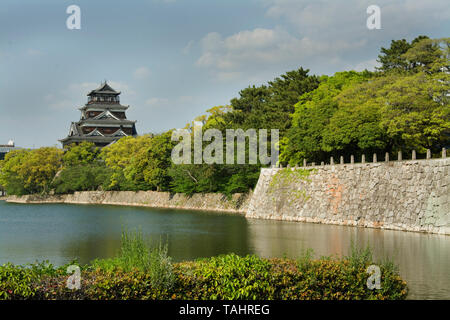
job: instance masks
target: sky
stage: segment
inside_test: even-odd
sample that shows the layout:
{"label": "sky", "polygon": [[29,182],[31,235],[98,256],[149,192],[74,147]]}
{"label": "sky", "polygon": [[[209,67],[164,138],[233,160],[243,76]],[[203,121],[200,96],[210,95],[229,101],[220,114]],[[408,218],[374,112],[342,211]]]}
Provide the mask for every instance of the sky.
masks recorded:
{"label": "sky", "polygon": [[[448,37],[450,28],[450,7],[447,0],[220,0],[130,0],[124,1],[82,0],[2,0],[0,4],[0,144],[5,144],[12,138],[19,147],[61,146],[58,140],[67,136],[70,123],[80,119],[79,108],[87,102],[86,94],[106,80],[115,89],[121,91],[121,103],[130,107],[127,113],[128,119],[137,120],[138,134],[162,132],[174,128],[181,128],[211,107],[228,104],[231,99],[239,96],[239,91],[251,85],[261,85],[288,71],[302,67],[317,75],[328,74],[346,70],[374,70],[380,48],[389,46],[392,39],[406,39],[410,41],[419,35],[427,35],[432,38]],[[81,29],[67,29],[66,22],[70,15],[66,11],[70,5],[78,5],[81,11]],[[381,10],[381,29],[368,29],[366,23],[369,15],[366,8],[376,4]]]}

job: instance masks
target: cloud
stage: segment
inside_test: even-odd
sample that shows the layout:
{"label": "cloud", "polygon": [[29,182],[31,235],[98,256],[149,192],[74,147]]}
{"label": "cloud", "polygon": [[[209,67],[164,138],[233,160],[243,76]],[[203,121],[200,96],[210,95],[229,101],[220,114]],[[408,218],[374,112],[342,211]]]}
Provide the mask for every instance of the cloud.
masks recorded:
{"label": "cloud", "polygon": [[366,40],[350,41],[314,41],[309,37],[297,37],[280,27],[272,29],[260,28],[242,31],[225,38],[215,32],[207,34],[201,41],[202,49],[202,54],[196,62],[196,66],[211,68],[217,70],[217,77],[222,80],[230,80],[235,79],[241,75],[244,71],[255,71],[284,63],[298,63],[302,60],[320,55],[325,58],[331,52],[335,54],[366,45]]}
{"label": "cloud", "polygon": [[378,59],[370,59],[370,60],[359,62],[361,63],[357,63],[354,67],[349,67],[349,69],[352,69],[356,71],[362,71],[366,69],[370,71],[375,71],[375,68],[380,66],[380,63],[376,60]]}
{"label": "cloud", "polygon": [[366,10],[369,5],[376,4],[381,8],[382,28],[393,34],[401,32],[431,26],[438,26],[439,21],[444,21],[450,18],[450,7],[447,0],[435,0],[431,1],[413,0],[394,1],[390,0],[379,0],[375,3],[371,0],[342,0],[334,1],[312,0],[267,0],[266,5],[267,9],[266,13],[268,17],[285,19],[292,25],[297,27],[298,32],[318,35],[322,37],[329,37],[338,34],[350,37],[365,31],[365,24],[368,16]]}
{"label": "cloud", "polygon": [[186,46],[182,49],[182,53],[186,55],[187,54],[189,54],[192,47],[193,47],[195,43],[196,42],[192,40],[188,42]]}
{"label": "cloud", "polygon": [[169,101],[169,100],[165,98],[160,98],[154,97],[146,100],[145,103],[146,104],[153,107],[159,107],[168,105]]}
{"label": "cloud", "polygon": [[150,70],[146,67],[143,66],[138,68],[133,72],[133,76],[137,79],[143,79],[148,78],[148,77],[150,74]]}
{"label": "cloud", "polygon": [[368,30],[366,26],[368,15],[366,10],[369,5],[373,4],[371,0],[339,0],[335,1],[313,0],[265,0],[266,16],[280,25],[270,28],[257,28],[240,31],[230,35],[225,35],[215,32],[208,33],[200,41],[201,53],[196,62],[196,66],[208,69],[219,81],[229,81],[251,76],[271,70],[289,70],[281,68],[295,68],[300,66],[321,71],[331,69],[337,71],[347,67],[362,69],[373,69],[376,65],[375,59],[379,49],[392,39],[411,38],[440,26],[443,21],[450,19],[450,7],[445,0],[428,1],[410,0],[395,1],[381,0],[377,2],[381,9],[381,20],[382,30]]}

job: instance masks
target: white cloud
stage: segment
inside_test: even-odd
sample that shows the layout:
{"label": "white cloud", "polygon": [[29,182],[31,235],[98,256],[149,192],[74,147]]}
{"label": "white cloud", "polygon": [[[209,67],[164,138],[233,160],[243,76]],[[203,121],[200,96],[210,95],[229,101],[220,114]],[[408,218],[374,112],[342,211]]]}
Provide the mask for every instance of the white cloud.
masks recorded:
{"label": "white cloud", "polygon": [[245,30],[225,38],[217,33],[209,33],[201,41],[203,52],[195,64],[201,67],[209,67],[218,70],[218,77],[224,80],[236,78],[245,70],[262,68],[280,63],[299,62],[304,59],[321,55],[324,57],[330,53],[336,54],[348,50],[364,46],[366,42],[364,39],[356,41],[326,41],[328,42],[314,41],[308,37],[297,37],[291,34],[282,28],[279,27],[274,29],[257,28],[253,30]]}
{"label": "white cloud", "polygon": [[133,72],[133,76],[137,79],[143,79],[148,78],[149,74],[150,76],[150,71],[147,67],[143,66],[138,68]]}
{"label": "white cloud", "polygon": [[378,49],[392,39],[412,38],[438,28],[443,21],[450,19],[450,7],[447,0],[426,1],[420,0],[404,0],[400,1],[380,0],[375,4],[381,6],[381,18],[382,30],[367,30],[366,23],[368,15],[365,9],[374,2],[370,0],[338,0],[334,1],[314,0],[262,0],[266,7],[266,16],[280,25],[272,28],[258,28],[242,31],[229,35],[225,35],[215,32],[208,33],[200,40],[201,54],[196,62],[197,66],[209,69],[218,80],[228,81],[255,75],[271,69],[278,72],[301,66],[318,70],[342,70],[347,67],[361,69],[367,68],[372,70],[376,65],[375,59],[378,54]]}

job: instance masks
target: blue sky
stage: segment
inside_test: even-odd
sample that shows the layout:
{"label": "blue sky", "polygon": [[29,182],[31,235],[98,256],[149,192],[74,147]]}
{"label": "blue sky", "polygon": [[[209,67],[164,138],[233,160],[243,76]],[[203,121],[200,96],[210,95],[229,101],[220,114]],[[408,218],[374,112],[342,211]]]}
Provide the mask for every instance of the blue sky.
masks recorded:
{"label": "blue sky", "polygon": [[[60,145],[57,140],[66,136],[71,121],[78,121],[80,114],[78,108],[86,102],[86,94],[106,79],[116,89],[122,91],[121,103],[131,106],[127,118],[137,120],[138,133],[159,132],[172,128],[180,128],[211,107],[226,104],[244,88],[250,85],[260,85],[287,71],[303,67],[316,74],[332,74],[336,71],[373,69],[381,46],[389,46],[390,40],[404,38],[411,40],[422,33],[434,38],[450,36],[450,7],[447,0],[373,0],[369,1],[361,0],[222,0],[150,0],[110,1],[96,0],[48,1],[2,0],[0,6],[0,145],[12,139],[21,147],[38,147],[46,145]],[[368,30],[366,26],[366,9],[371,3],[381,7],[381,30]],[[66,8],[73,3],[81,8],[81,30],[69,30],[66,26]]]}

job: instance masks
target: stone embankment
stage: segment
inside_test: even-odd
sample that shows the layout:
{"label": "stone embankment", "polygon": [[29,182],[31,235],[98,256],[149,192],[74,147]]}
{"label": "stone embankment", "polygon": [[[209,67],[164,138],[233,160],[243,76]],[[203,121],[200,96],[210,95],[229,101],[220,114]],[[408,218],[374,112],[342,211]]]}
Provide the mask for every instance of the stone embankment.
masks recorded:
{"label": "stone embankment", "polygon": [[200,210],[242,213],[246,212],[251,194],[234,194],[229,200],[225,195],[212,193],[206,194],[195,194],[191,196],[180,194],[172,194],[168,192],[144,191],[132,192],[134,191],[88,191],[84,192],[75,192],[74,194],[41,196],[39,195],[11,196],[7,197],[7,202],[20,203],[58,203],[81,204],[92,204],[115,205],[136,206],[179,209]]}

